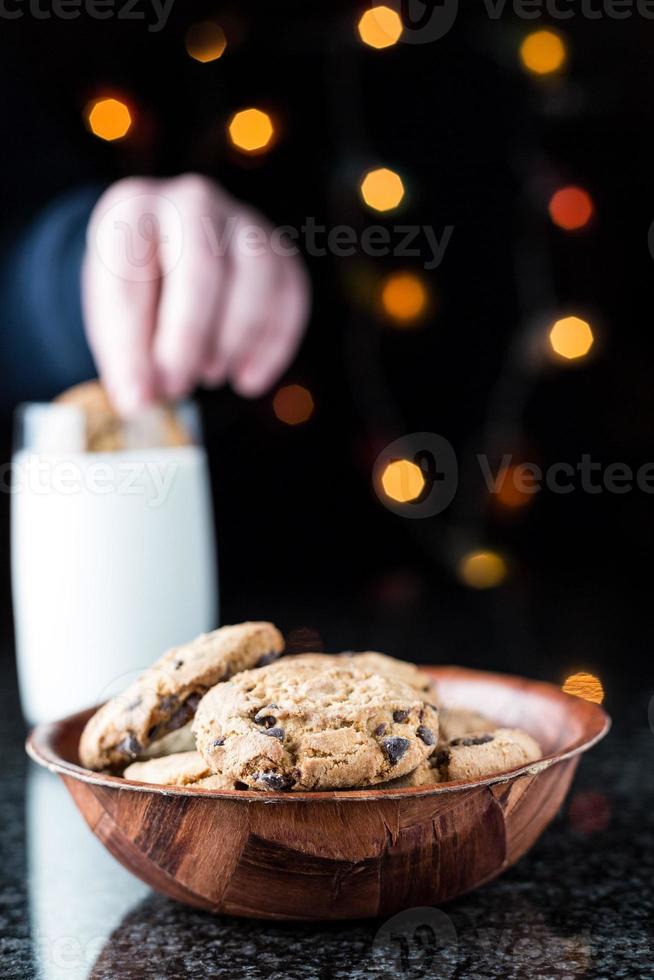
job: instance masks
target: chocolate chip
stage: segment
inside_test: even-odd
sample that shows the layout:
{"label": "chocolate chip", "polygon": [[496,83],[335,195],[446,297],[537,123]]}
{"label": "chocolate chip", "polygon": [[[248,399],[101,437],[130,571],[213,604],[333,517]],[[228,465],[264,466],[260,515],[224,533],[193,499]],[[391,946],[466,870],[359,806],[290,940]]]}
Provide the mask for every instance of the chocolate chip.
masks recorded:
{"label": "chocolate chip", "polygon": [[397,723],[405,722],[411,711],[403,709],[401,710],[397,710],[393,712],[393,721]]}
{"label": "chocolate chip", "polygon": [[459,737],[451,740],[450,745],[455,746],[466,746],[466,747],[479,745],[488,743],[494,740],[494,736],[487,734],[483,735],[464,737]]}
{"label": "chocolate chip", "polygon": [[263,784],[265,788],[275,791],[286,791],[291,789],[295,781],[289,776],[269,772],[271,773],[255,773],[253,776],[254,781]]}
{"label": "chocolate chip", "polygon": [[277,707],[275,706],[268,706],[259,710],[254,716],[254,722],[258,725],[262,725],[269,729],[276,724],[276,718],[272,715],[268,713],[271,707]]}
{"label": "chocolate chip", "polygon": [[270,737],[276,738],[280,740],[283,740],[285,736],[285,730],[281,727],[273,727],[266,730],[265,734]]}
{"label": "chocolate chip", "polygon": [[374,735],[378,737],[379,737],[385,733],[386,727],[387,727],[385,723],[380,723],[374,730]]}
{"label": "chocolate chip", "polygon": [[436,740],[433,733],[431,729],[423,725],[419,725],[416,731],[418,736],[426,745],[430,746],[435,744]]}
{"label": "chocolate chip", "polygon": [[224,745],[225,743],[225,737],[221,737],[214,739],[211,744],[212,748],[216,748]]}
{"label": "chocolate chip", "polygon": [[406,753],[410,745],[409,739],[395,736],[383,739],[382,744],[383,749],[392,765],[395,765]]}
{"label": "chocolate chip", "polygon": [[117,750],[121,753],[126,755],[131,758],[135,758],[142,752],[142,746],[136,737],[133,733],[129,733],[117,746]]}
{"label": "chocolate chip", "polygon": [[274,661],[278,658],[280,654],[275,651],[271,651],[264,654],[260,657],[256,663],[255,667],[262,667],[268,665]]}
{"label": "chocolate chip", "polygon": [[179,669],[183,666],[185,660],[181,659],[176,659],[174,662],[174,670],[178,670]]}

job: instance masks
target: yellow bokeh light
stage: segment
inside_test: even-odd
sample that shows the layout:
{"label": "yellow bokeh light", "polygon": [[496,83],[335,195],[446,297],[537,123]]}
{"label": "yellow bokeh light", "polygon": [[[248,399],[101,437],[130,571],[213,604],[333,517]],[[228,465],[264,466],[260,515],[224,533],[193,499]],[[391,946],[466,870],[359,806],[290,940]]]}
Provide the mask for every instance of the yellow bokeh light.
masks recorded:
{"label": "yellow bokeh light", "polygon": [[458,573],[461,580],[467,585],[473,588],[482,590],[497,587],[504,581],[508,573],[507,564],[501,555],[491,551],[474,551],[463,556],[458,563]]}
{"label": "yellow bokeh light", "polygon": [[425,479],[421,469],[416,463],[406,459],[390,460],[386,466],[381,477],[381,481],[384,492],[390,499],[402,503],[414,501],[420,496],[425,486]]}
{"label": "yellow bokeh light", "polygon": [[590,673],[584,672],[579,672],[569,676],[562,685],[562,689],[565,693],[576,696],[595,703],[599,704],[603,702],[605,692],[602,684],[598,677]]}
{"label": "yellow bokeh light", "polygon": [[187,53],[195,60],[201,63],[208,63],[219,59],[225,51],[227,44],[224,32],[220,26],[212,21],[204,21],[191,25],[186,34],[185,43]]}
{"label": "yellow bokeh light", "polygon": [[270,116],[262,110],[255,108],[248,108],[234,113],[228,124],[228,131],[231,142],[236,147],[246,153],[257,153],[262,152],[269,148],[274,134],[274,127]]}
{"label": "yellow bokeh light", "polygon": [[567,58],[567,51],[563,40],[560,35],[550,30],[545,29],[535,31],[527,35],[520,47],[520,58],[524,68],[536,75],[545,75],[555,73],[562,68]]}
{"label": "yellow bokeh light", "polygon": [[586,356],[594,343],[594,338],[590,325],[581,318],[574,316],[568,316],[555,322],[549,333],[549,342],[554,353],[566,360],[574,360]]}
{"label": "yellow bokeh light", "polygon": [[280,388],[276,393],[273,400],[273,411],[279,420],[289,425],[297,425],[307,421],[312,415],[314,411],[314,401],[310,391],[300,384],[292,384]]}
{"label": "yellow bokeh light", "polygon": [[409,273],[395,273],[388,277],[384,282],[381,293],[381,303],[386,314],[394,320],[403,325],[407,325],[416,320],[425,310],[427,303],[427,291],[421,279],[416,275]]}
{"label": "yellow bokeh light", "polygon": [[132,127],[132,119],[130,111],[125,103],[113,97],[98,99],[88,106],[86,112],[87,121],[89,128],[93,134],[106,141],[113,141],[124,137]]}
{"label": "yellow bokeh light", "polygon": [[378,168],[368,172],[361,181],[360,189],[363,200],[371,208],[381,212],[397,208],[404,196],[404,187],[401,177],[395,172],[387,168]]}
{"label": "yellow bokeh light", "polygon": [[361,17],[358,23],[358,30],[361,40],[367,45],[376,49],[382,49],[395,45],[401,37],[403,27],[401,18],[395,10],[384,5],[379,5],[365,12]]}

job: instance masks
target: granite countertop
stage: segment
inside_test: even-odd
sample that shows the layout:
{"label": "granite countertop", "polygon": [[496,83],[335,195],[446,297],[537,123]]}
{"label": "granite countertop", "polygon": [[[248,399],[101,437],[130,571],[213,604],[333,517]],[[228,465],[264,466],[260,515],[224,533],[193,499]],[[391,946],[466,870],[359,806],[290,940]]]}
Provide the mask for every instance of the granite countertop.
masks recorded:
{"label": "granite countertop", "polygon": [[[23,732],[13,679],[0,695],[0,730],[3,748],[3,783],[0,804],[0,976],[18,980],[35,977],[57,980],[153,978],[321,978],[510,978],[651,978],[654,863],[654,737],[648,723],[649,691],[623,689],[619,703],[609,705],[616,721],[611,735],[584,758],[563,811],[525,859],[493,883],[438,910],[408,910],[389,926],[380,920],[328,925],[281,924],[208,916],[154,894],[113,861],[87,829],[59,779],[28,762],[23,752]],[[389,948],[382,939],[391,932],[394,938]]]}

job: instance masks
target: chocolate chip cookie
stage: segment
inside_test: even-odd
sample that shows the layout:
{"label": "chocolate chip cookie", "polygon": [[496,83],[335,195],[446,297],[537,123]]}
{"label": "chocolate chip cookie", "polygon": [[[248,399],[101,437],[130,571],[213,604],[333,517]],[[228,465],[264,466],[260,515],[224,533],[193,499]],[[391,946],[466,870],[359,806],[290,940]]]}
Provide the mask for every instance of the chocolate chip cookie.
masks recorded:
{"label": "chocolate chip cookie", "polygon": [[265,622],[251,622],[225,627],[199,637],[191,643],[171,649],[122,693],[105,704],[87,723],[80,741],[79,754],[82,765],[90,769],[118,768],[138,758],[151,744],[183,726],[190,721],[202,696],[214,685],[238,672],[277,657],[283,649],[283,638],[275,626]]}
{"label": "chocolate chip cookie", "polygon": [[478,733],[487,733],[495,728],[496,724],[483,715],[469,709],[452,707],[442,706],[440,716],[440,740],[447,741],[462,736]]}
{"label": "chocolate chip cookie", "polygon": [[339,656],[351,658],[355,664],[368,668],[392,680],[397,680],[406,684],[411,687],[426,701],[437,707],[440,703],[436,681],[425,671],[413,664],[375,651],[355,652],[347,652]]}
{"label": "chocolate chip cookie", "polygon": [[439,745],[434,753],[411,772],[380,787],[388,789],[431,785],[448,781],[471,780],[482,778],[525,765],[540,758],[542,753],[539,744],[524,731],[509,729],[496,729],[489,732],[459,736]]}
{"label": "chocolate chip cookie", "polygon": [[491,732],[474,734],[457,737],[438,747],[438,751],[433,755],[433,764],[438,768],[440,781],[473,780],[522,766],[539,759],[542,754],[540,746],[530,735],[523,731],[514,729],[498,728]]}
{"label": "chocolate chip cookie", "polygon": [[214,789],[234,789],[234,783],[219,775],[214,774],[197,751],[187,751],[141,762],[136,762],[127,767],[123,774],[124,778],[134,781],[171,786],[189,786]]}
{"label": "chocolate chip cookie", "polygon": [[258,790],[316,790],[372,785],[412,771],[434,751],[438,737],[438,712],[408,685],[384,676],[351,658],[309,655],[287,658],[258,670],[246,671],[213,688],[200,702],[193,725],[197,748],[213,771]]}
{"label": "chocolate chip cookie", "polygon": [[73,406],[83,413],[85,421],[87,452],[110,452],[133,448],[144,448],[162,446],[186,446],[190,440],[174,409],[170,405],[156,404],[142,411],[136,419],[124,420],[117,414],[104,388],[99,381],[93,380],[76,385],[55,398],[55,403]]}

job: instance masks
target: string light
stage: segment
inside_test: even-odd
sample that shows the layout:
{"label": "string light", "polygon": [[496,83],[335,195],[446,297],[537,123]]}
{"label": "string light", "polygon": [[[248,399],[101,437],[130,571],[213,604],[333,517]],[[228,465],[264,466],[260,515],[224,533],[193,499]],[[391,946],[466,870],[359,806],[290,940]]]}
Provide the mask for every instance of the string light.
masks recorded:
{"label": "string light", "polygon": [[594,209],[591,197],[584,189],[574,186],[569,186],[560,189],[554,193],[548,205],[548,209],[552,222],[559,227],[569,231],[579,229],[587,225],[593,214]]}
{"label": "string light", "polygon": [[565,693],[576,696],[594,703],[602,704],[604,697],[604,688],[599,678],[591,673],[583,672],[579,672],[568,676],[561,688]]}
{"label": "string light", "polygon": [[594,339],[591,327],[586,321],[576,316],[569,316],[556,321],[550,329],[549,336],[550,345],[555,354],[566,360],[576,360],[586,356],[594,343]]}
{"label": "string light", "polygon": [[187,31],[185,41],[186,50],[190,57],[201,63],[209,63],[220,58],[226,49],[227,43],[224,32],[220,26],[212,21],[204,21],[191,25]]}
{"label": "string light", "polygon": [[400,39],[403,29],[401,18],[395,10],[384,5],[379,5],[365,12],[361,17],[358,23],[358,30],[361,40],[367,45],[376,49],[383,49],[395,45]]}
{"label": "string light", "polygon": [[396,208],[402,200],[405,192],[403,183],[400,175],[388,168],[379,168],[367,172],[360,183],[360,190],[363,200],[371,209],[383,212]]}
{"label": "string light", "polygon": [[269,147],[274,135],[274,127],[271,118],[267,113],[260,109],[252,107],[234,113],[228,123],[228,129],[229,137],[233,145],[243,152],[254,154],[266,151]]}
{"label": "string light", "polygon": [[422,280],[414,274],[401,272],[390,275],[384,282],[381,292],[381,304],[386,314],[400,325],[407,326],[416,321],[425,310],[427,303],[427,292]]}
{"label": "string light", "polygon": [[460,560],[457,567],[458,574],[463,583],[475,589],[483,590],[497,587],[506,579],[508,572],[508,567],[503,557],[497,553],[492,551],[481,550],[471,552],[463,556]]}
{"label": "string light", "polygon": [[298,425],[304,423],[314,414],[314,401],[310,391],[302,385],[292,384],[280,388],[276,393],[273,400],[273,411],[279,420],[289,425]]}
{"label": "string light", "polygon": [[566,47],[563,40],[559,34],[551,30],[544,29],[535,31],[527,35],[520,47],[520,58],[525,69],[536,75],[546,75],[558,72],[566,62],[567,56]]}
{"label": "string light", "polygon": [[111,97],[97,99],[86,108],[86,116],[88,127],[94,135],[106,141],[113,141],[123,138],[130,130],[132,126],[132,117],[128,106],[119,99]]}
{"label": "string light", "polygon": [[397,502],[404,503],[416,500],[424,490],[425,484],[425,479],[421,469],[416,463],[406,459],[389,460],[381,476],[381,483],[385,494],[391,499]]}

